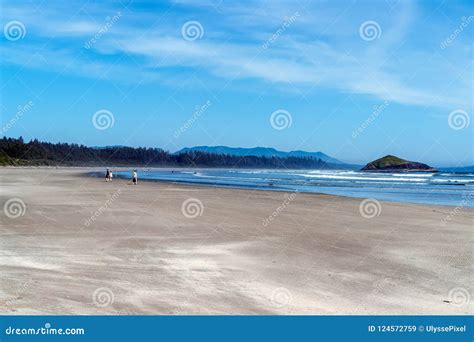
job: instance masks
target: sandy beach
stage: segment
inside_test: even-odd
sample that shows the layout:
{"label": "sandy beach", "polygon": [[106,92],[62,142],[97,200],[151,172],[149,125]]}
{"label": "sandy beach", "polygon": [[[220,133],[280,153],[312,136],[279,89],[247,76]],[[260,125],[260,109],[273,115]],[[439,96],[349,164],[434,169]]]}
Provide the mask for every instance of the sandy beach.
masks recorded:
{"label": "sandy beach", "polygon": [[0,312],[4,314],[123,314],[316,314],[472,314],[472,246],[474,209],[381,202],[379,215],[371,218],[360,215],[360,199],[323,195],[205,187],[142,181],[136,187],[119,178],[107,184],[104,179],[84,176],[88,169],[4,168],[0,170],[2,212],[0,234]]}

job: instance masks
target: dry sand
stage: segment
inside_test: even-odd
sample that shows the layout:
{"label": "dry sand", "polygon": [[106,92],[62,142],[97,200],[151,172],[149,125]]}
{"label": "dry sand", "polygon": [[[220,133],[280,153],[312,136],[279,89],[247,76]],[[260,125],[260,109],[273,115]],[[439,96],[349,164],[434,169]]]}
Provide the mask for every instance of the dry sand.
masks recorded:
{"label": "dry sand", "polygon": [[[2,213],[0,235],[0,311],[5,314],[339,314],[472,314],[472,267],[473,209],[391,203],[381,202],[381,215],[373,218],[363,218],[358,210],[361,200],[334,196],[216,188],[179,185],[170,183],[142,182],[136,187],[118,179],[108,184],[102,179],[80,176],[88,170],[72,169],[4,169],[0,171],[2,187],[0,205],[13,198],[22,199],[26,209],[21,217],[11,218]],[[182,214],[182,203],[191,197],[203,203],[202,215],[190,219]],[[275,212],[277,216],[266,226],[262,222]],[[96,212],[97,219],[86,224]],[[16,216],[12,206],[9,216]]]}

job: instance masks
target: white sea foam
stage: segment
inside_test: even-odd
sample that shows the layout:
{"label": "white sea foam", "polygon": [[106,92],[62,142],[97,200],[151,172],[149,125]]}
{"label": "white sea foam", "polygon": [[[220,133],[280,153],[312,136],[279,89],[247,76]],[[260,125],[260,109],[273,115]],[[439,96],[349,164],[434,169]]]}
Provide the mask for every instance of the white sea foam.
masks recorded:
{"label": "white sea foam", "polygon": [[358,176],[348,176],[333,174],[334,175],[326,174],[299,174],[297,175],[309,178],[324,179],[335,179],[354,180],[377,181],[391,181],[414,182],[426,182],[426,179],[414,178],[391,177],[382,177]]}
{"label": "white sea foam", "polygon": [[433,173],[404,173],[406,174],[400,173],[393,173],[390,175],[398,177],[422,177],[424,178],[431,177],[435,174]]}
{"label": "white sea foam", "polygon": [[436,179],[432,180],[432,182],[439,183],[445,183],[443,182],[452,183],[469,183],[474,182],[474,180],[473,179],[469,180],[470,179],[463,179],[455,178],[449,179],[449,178],[447,179]]}

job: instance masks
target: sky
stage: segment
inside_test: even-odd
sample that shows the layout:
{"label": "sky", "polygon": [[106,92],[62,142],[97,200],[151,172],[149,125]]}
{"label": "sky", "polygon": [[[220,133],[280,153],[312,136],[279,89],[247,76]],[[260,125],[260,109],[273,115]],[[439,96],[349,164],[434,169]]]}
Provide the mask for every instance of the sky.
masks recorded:
{"label": "sky", "polygon": [[297,150],[320,151],[345,162],[363,164],[388,154],[437,166],[473,165],[473,53],[474,3],[467,1],[345,1],[269,0],[227,1],[219,0],[137,1],[132,0],[112,1],[0,0],[0,20],[3,30],[0,40],[1,93],[1,134],[8,137],[36,138],[44,141],[77,143],[92,146],[117,145],[159,147],[173,152],[187,146],[222,145],[237,147],[267,146],[286,151]]}

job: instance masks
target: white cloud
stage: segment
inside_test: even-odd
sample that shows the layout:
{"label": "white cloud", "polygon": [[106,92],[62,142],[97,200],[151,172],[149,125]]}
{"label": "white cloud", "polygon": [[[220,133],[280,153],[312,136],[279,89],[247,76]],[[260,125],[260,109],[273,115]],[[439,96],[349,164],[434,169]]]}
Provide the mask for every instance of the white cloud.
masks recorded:
{"label": "white cloud", "polygon": [[[359,23],[372,18],[361,9],[319,3],[314,7],[292,3],[255,1],[244,5],[214,3],[211,9],[200,3],[191,4],[196,8],[202,6],[212,14],[204,16],[205,11],[199,11],[189,19],[201,18],[205,31],[203,39],[191,43],[181,38],[180,27],[189,14],[170,11],[154,16],[125,8],[97,7],[70,12],[62,5],[49,4],[40,8],[42,15],[30,7],[13,5],[5,6],[5,16],[22,19],[28,28],[29,44],[5,44],[1,47],[5,62],[28,67],[62,70],[76,60],[77,67],[65,70],[88,77],[96,77],[98,71],[106,70],[109,64],[122,71],[110,77],[122,77],[125,82],[131,74],[152,80],[161,80],[160,73],[169,72],[168,68],[192,68],[205,71],[226,81],[230,78],[238,80],[248,78],[266,82],[290,83],[303,87],[321,87],[352,93],[365,94],[395,102],[411,105],[447,107],[469,105],[469,92],[456,90],[456,82],[450,90],[443,87],[447,82],[434,82],[427,77],[413,78],[417,71],[428,63],[431,69],[445,71],[453,65],[447,66],[443,60],[430,58],[434,53],[432,49],[419,47],[421,51],[412,52],[402,47],[410,39],[417,12],[413,5],[404,3],[388,16],[379,14],[383,32],[379,40],[367,43],[358,36]],[[122,10],[123,16],[88,52],[82,49],[84,43],[102,27],[106,15],[112,15],[118,10]],[[266,49],[261,46],[280,26],[283,20],[297,11],[300,15],[295,22]],[[467,58],[461,60],[458,66],[460,71],[471,61]],[[401,56],[404,62],[397,68],[399,62],[391,55]],[[444,77],[457,82],[452,72]],[[186,5],[186,1],[177,1],[178,9]],[[134,62],[119,57],[124,55],[132,57]],[[378,13],[372,7],[367,13]],[[92,17],[91,12],[98,13],[97,17]],[[43,41],[53,38],[45,45]]]}

